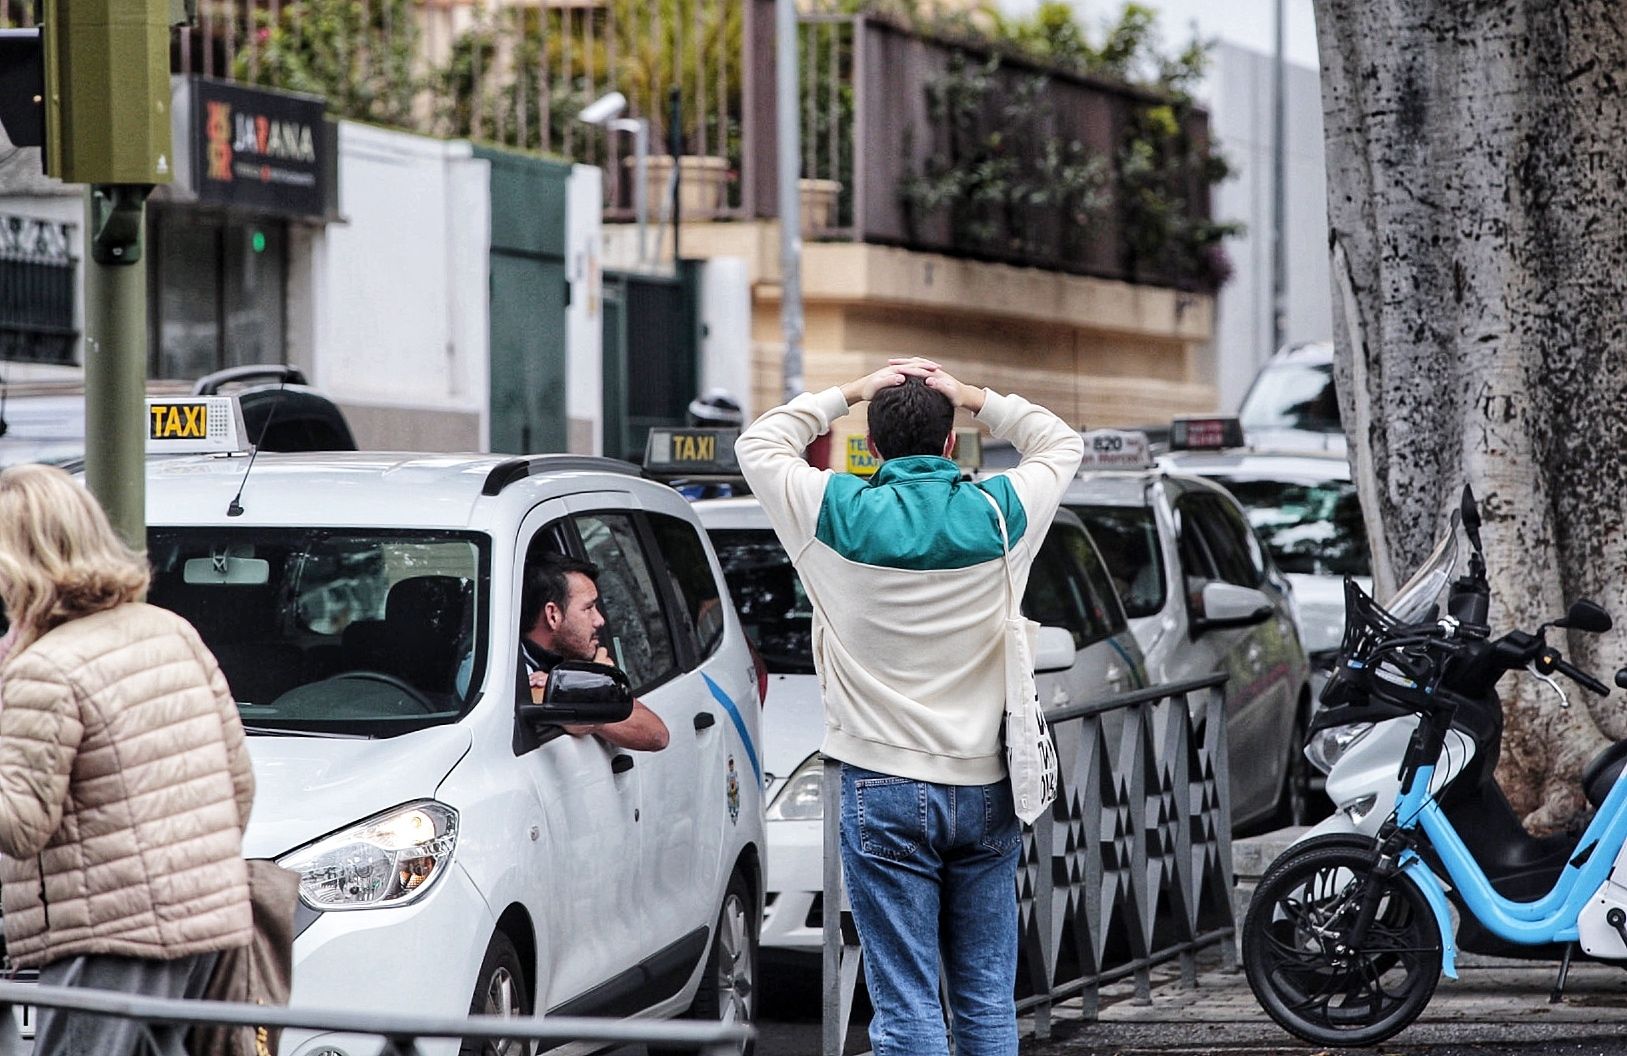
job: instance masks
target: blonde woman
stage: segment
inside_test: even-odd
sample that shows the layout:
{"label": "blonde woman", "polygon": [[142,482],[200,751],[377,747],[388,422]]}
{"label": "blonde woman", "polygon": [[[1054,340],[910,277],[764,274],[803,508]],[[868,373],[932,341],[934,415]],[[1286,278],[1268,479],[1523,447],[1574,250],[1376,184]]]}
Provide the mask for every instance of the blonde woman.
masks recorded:
{"label": "blonde woman", "polygon": [[[241,840],[253,797],[253,780],[238,713],[215,659],[186,620],[142,602],[150,577],[145,561],[121,542],[91,494],[58,469],[27,464],[0,471],[0,597],[16,638],[0,663],[0,871],[7,953],[18,967],[39,967],[41,983],[173,997],[202,996],[218,951],[250,943],[252,922]],[[92,1053],[120,1056],[137,1052],[143,1027],[134,1021],[42,1010],[34,1050],[40,1056]],[[179,1029],[152,1028],[163,1053],[184,1052]]]}

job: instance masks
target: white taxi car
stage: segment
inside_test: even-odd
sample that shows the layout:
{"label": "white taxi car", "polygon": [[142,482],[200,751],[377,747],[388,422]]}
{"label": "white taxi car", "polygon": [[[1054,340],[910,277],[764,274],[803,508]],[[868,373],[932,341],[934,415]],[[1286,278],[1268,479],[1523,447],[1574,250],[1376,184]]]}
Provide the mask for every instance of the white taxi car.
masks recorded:
{"label": "white taxi car", "polygon": [[[302,874],[291,1003],[301,1006],[461,1015],[470,1012],[752,1018],[765,875],[759,672],[725,589],[722,571],[688,502],[624,462],[565,456],[335,453],[246,457],[230,454],[149,460],[147,487],[152,602],[188,617],[215,653],[239,701],[259,786],[244,849]],[[666,722],[672,741],[662,752],[626,752],[595,737],[570,737],[521,688],[519,607],[524,565],[545,552],[564,552],[597,564],[607,645],[637,696]],[[284,1056],[372,1054],[378,1039],[287,1035]],[[457,1043],[423,1044],[423,1052],[455,1052]],[[232,418],[211,400],[211,418]]]}
{"label": "white taxi car", "polygon": [[1098,545],[1145,658],[1148,675],[1154,684],[1180,682],[1226,672],[1226,700],[1234,829],[1249,829],[1271,821],[1303,823],[1310,791],[1310,769],[1301,752],[1312,709],[1308,662],[1298,634],[1292,589],[1250,527],[1243,510],[1225,490],[1204,478],[1162,470],[1154,463],[1144,434],[1105,430],[1085,434],[1085,465],[1064,498],[1064,506],[1079,516]]}
{"label": "white taxi car", "polygon": [[1194,443],[1191,428],[1180,429],[1179,441],[1160,461],[1174,471],[1215,481],[1235,497],[1274,562],[1293,586],[1302,640],[1311,664],[1313,701],[1330,672],[1343,635],[1345,608],[1343,579],[1353,577],[1364,590],[1371,590],[1370,552],[1360,503],[1347,460],[1341,453],[1245,447],[1236,432],[1223,427],[1206,430],[1207,443]]}
{"label": "white taxi car", "polygon": [[[824,733],[824,715],[810,647],[812,609],[792,565],[755,498],[733,497],[698,501],[695,507],[718,555],[740,619],[770,674],[764,709],[764,761],[769,803],[767,898],[762,945],[786,951],[818,952],[823,938],[823,813],[820,746]],[[1040,701],[1049,708],[1096,699],[1147,684],[1142,654],[1091,539],[1076,516],[1060,510],[1037,556],[1022,603],[1025,614],[1043,625],[1035,657]]]}

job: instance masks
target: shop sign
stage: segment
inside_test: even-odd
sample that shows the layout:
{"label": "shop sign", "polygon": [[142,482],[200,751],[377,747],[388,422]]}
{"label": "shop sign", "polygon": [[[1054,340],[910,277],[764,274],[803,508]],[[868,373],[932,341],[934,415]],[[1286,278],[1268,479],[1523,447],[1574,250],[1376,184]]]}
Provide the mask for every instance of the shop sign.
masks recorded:
{"label": "shop sign", "polygon": [[264,91],[213,79],[195,78],[193,86],[194,109],[192,135],[195,184],[199,201],[286,215],[321,216],[327,211],[323,127],[325,101],[318,97]]}

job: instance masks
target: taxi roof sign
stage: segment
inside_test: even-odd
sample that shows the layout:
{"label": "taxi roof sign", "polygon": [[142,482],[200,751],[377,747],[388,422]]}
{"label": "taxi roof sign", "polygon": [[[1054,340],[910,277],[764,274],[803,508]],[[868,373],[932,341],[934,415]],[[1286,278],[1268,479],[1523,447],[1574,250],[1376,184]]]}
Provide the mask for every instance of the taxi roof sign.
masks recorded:
{"label": "taxi roof sign", "polygon": [[867,434],[853,434],[846,437],[845,458],[845,468],[848,473],[863,477],[873,476],[879,467],[881,460],[877,459],[869,450]]}
{"label": "taxi roof sign", "polygon": [[1085,450],[1081,468],[1087,470],[1141,470],[1154,468],[1155,464],[1151,453],[1151,446],[1145,433],[1138,431],[1107,429],[1100,429],[1081,433]]}
{"label": "taxi roof sign", "polygon": [[[953,430],[957,439],[953,459],[963,470],[974,472],[982,468],[982,433],[977,427],[957,427]],[[864,477],[872,476],[880,466],[881,460],[872,455],[869,449],[867,434],[851,434],[846,439],[845,468],[848,473]]]}
{"label": "taxi roof sign", "polygon": [[236,398],[226,396],[147,397],[147,429],[146,450],[152,454],[245,453],[250,447],[240,406]]}
{"label": "taxi roof sign", "polygon": [[1197,417],[1178,417],[1171,423],[1170,450],[1216,450],[1244,446],[1244,433],[1238,417],[1213,416]]}
{"label": "taxi roof sign", "polygon": [[739,478],[740,472],[735,453],[735,442],[740,434],[738,429],[655,427],[650,429],[647,439],[644,468],[651,478],[666,479]]}

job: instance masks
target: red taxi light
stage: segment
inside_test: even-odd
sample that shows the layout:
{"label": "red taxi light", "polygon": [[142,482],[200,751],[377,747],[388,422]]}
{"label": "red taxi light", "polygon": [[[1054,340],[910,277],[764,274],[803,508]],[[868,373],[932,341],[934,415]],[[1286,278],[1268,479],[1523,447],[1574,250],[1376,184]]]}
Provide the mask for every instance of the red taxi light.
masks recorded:
{"label": "red taxi light", "polygon": [[1244,446],[1244,437],[1240,420],[1234,417],[1187,417],[1175,419],[1172,423],[1170,441],[1170,450],[1213,450]]}

